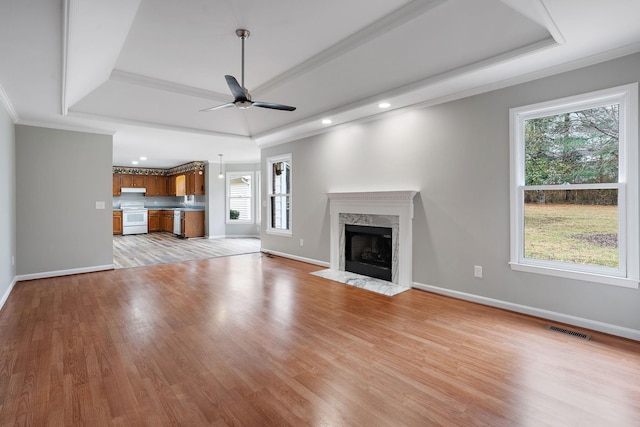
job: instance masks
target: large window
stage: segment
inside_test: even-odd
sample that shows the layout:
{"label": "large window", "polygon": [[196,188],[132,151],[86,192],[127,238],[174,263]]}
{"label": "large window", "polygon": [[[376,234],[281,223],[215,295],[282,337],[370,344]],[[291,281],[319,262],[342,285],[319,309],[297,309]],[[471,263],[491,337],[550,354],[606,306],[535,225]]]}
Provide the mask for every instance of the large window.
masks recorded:
{"label": "large window", "polygon": [[510,113],[511,129],[511,265],[512,269],[604,283],[638,288],[638,207],[637,84],[635,84],[550,102],[512,109]]}
{"label": "large window", "polygon": [[291,155],[287,154],[282,156],[272,157],[267,159],[268,182],[267,187],[267,233],[278,234],[291,235]]}
{"label": "large window", "polygon": [[227,223],[253,223],[253,172],[227,172]]}

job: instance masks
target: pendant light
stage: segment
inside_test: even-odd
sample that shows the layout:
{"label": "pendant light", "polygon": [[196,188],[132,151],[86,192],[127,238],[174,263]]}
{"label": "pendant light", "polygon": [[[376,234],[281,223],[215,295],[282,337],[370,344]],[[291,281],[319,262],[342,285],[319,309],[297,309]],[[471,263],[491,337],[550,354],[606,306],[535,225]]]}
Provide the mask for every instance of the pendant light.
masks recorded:
{"label": "pendant light", "polygon": [[223,177],[224,179],[224,175],[222,171],[222,160],[223,154],[219,154],[220,160],[219,169],[219,173],[218,178],[222,179]]}

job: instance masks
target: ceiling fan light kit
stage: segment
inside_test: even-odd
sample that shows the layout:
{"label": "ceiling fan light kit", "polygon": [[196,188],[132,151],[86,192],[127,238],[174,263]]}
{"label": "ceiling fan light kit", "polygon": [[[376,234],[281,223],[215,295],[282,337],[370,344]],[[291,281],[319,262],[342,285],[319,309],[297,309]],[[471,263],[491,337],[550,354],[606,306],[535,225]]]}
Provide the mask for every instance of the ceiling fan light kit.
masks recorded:
{"label": "ceiling fan light kit", "polygon": [[254,106],[264,108],[286,111],[294,111],[296,107],[281,104],[257,101],[253,101],[249,92],[244,85],[244,78],[245,72],[244,68],[245,58],[245,54],[244,43],[250,34],[249,30],[243,29],[238,29],[234,32],[241,40],[242,47],[241,50],[241,84],[239,84],[236,78],[230,75],[225,75],[225,79],[231,92],[234,97],[234,101],[217,106],[201,110],[199,111],[212,111],[232,107],[236,107],[240,109],[246,109]]}

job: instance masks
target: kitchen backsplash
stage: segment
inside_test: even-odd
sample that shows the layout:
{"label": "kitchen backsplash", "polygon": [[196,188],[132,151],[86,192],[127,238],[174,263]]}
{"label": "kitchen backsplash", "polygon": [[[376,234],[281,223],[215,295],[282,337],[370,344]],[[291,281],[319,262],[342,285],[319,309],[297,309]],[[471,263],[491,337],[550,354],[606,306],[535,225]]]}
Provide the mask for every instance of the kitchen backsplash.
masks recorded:
{"label": "kitchen backsplash", "polygon": [[132,202],[130,201],[144,202],[145,207],[149,208],[158,207],[158,208],[167,207],[187,206],[200,206],[204,207],[206,204],[206,196],[189,196],[167,197],[146,197],[142,194],[138,193],[124,193],[118,197],[113,197],[112,202],[112,208],[120,208],[120,202]]}

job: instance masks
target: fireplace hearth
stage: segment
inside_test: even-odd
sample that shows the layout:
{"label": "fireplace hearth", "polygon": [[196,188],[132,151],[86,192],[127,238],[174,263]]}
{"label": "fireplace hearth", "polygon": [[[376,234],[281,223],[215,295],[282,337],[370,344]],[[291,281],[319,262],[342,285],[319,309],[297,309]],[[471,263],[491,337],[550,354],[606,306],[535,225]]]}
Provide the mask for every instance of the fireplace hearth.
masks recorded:
{"label": "fireplace hearth", "polygon": [[345,271],[366,275],[388,281],[392,281],[392,261],[393,257],[392,228],[345,224]]}

